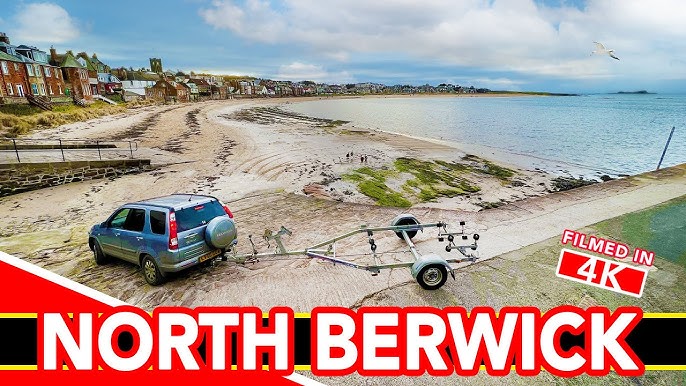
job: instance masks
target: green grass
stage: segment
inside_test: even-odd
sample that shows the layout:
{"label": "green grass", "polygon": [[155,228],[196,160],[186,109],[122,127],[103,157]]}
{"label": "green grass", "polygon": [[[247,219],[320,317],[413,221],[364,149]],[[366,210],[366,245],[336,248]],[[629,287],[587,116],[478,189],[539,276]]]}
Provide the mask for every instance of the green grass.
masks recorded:
{"label": "green grass", "polygon": [[334,128],[342,125],[348,123],[348,121],[338,120],[333,120],[329,122],[328,122],[323,126],[326,128]]}
{"label": "green grass", "polygon": [[[390,168],[378,168],[362,167],[342,176],[343,180],[356,184],[361,193],[375,200],[377,204],[385,206],[408,207],[414,202],[429,202],[434,201],[441,197],[453,197],[480,191],[479,187],[471,183],[461,175],[471,169],[467,166],[459,163],[453,163],[442,161],[425,161],[409,158],[398,158]],[[401,173],[410,176],[402,186],[400,193],[386,186],[386,182],[389,178],[400,177]]]}
{"label": "green grass", "polygon": [[640,211],[628,214],[600,223],[595,226],[598,230],[611,239],[624,241],[631,247],[637,247],[654,252],[656,256],[680,265],[686,268],[686,195],[662,204]]}
{"label": "green grass", "polygon": [[416,182],[411,182],[411,186],[420,189],[420,200],[425,202],[436,199],[439,196],[452,197],[463,194],[477,192],[481,189],[478,186],[470,184],[471,183],[460,175],[469,170],[468,166],[457,163],[450,163],[443,161],[425,161],[408,158],[399,158],[394,163],[395,168],[401,172],[412,174]]}
{"label": "green grass", "polygon": [[497,165],[489,161],[484,161],[486,169],[481,171],[486,174],[492,175],[501,180],[508,181],[516,173],[510,169],[503,167]]}
{"label": "green grass", "polygon": [[353,172],[343,175],[342,179],[346,181],[356,183],[359,192],[375,200],[378,205],[384,206],[408,208],[413,204],[401,194],[388,187],[385,183],[388,176],[397,174],[397,172],[389,169],[374,169],[367,167],[363,167],[354,170]]}
{"label": "green grass", "polygon": [[467,154],[461,158],[466,162],[470,162],[483,165],[482,167],[474,166],[470,168],[479,173],[491,175],[499,179],[503,182],[509,182],[511,178],[516,174],[513,170],[500,166],[490,161],[482,159],[474,155]]}
{"label": "green grass", "polygon": [[123,112],[127,109],[122,105],[112,105],[98,101],[85,108],[71,104],[67,105],[54,105],[52,111],[44,111],[32,106],[19,107],[19,105],[11,106],[2,106],[6,109],[0,109],[0,135],[10,138],[14,138],[21,135],[26,134],[35,129],[54,127],[66,124]]}
{"label": "green grass", "polygon": [[632,250],[638,247],[656,252],[654,265],[658,268],[649,272],[643,295],[640,299],[618,294],[608,290],[557,278],[555,273],[561,249],[569,247],[561,244],[559,236],[497,257],[480,265],[478,270],[471,271],[470,283],[476,283],[479,287],[470,290],[484,294],[498,294],[493,296],[485,295],[477,301],[486,302],[496,308],[505,305],[532,305],[544,310],[562,304],[580,305],[586,297],[592,299],[594,303],[613,309],[626,305],[640,306],[645,312],[684,312],[686,308],[686,267],[683,260],[675,259],[675,255],[683,257],[686,252],[686,234],[683,214],[686,210],[686,195],[656,206],[610,219],[579,230],[581,232],[624,243]]}
{"label": "green grass", "polygon": [[26,104],[10,104],[8,105],[0,105],[0,113],[13,115],[20,116],[27,116],[37,114],[43,112],[43,110],[35,106]]}
{"label": "green grass", "polygon": [[341,176],[344,181],[352,182],[356,183],[364,181],[365,179],[366,178],[361,175],[356,173],[351,173]]}
{"label": "green grass", "polygon": [[382,182],[375,180],[366,180],[358,183],[358,188],[362,194],[372,198],[378,203],[376,204],[383,206],[408,208],[412,206],[411,202],[405,198],[399,193],[389,188]]}

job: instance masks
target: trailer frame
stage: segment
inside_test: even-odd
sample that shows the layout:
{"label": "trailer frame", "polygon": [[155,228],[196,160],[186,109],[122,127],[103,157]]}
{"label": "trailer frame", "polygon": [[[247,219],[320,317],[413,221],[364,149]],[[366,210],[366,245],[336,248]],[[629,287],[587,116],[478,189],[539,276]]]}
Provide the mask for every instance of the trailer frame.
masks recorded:
{"label": "trailer frame", "polygon": [[[422,224],[412,214],[402,214],[394,218],[390,226],[380,226],[370,227],[363,225],[351,231],[315,244],[307,248],[298,250],[288,250],[282,241],[282,236],[291,235],[291,231],[283,226],[276,232],[267,229],[263,236],[269,248],[271,239],[276,243],[276,250],[272,252],[258,252],[250,234],[248,237],[252,251],[246,254],[238,254],[235,247],[232,251],[231,259],[237,263],[242,264],[258,262],[262,258],[281,256],[305,255],[310,258],[327,261],[349,267],[371,272],[373,276],[378,275],[382,269],[410,268],[412,274],[420,286],[428,290],[434,290],[442,287],[446,280],[448,272],[455,279],[454,269],[450,264],[462,263],[468,261],[475,262],[478,258],[476,252],[479,235],[472,233],[473,242],[468,242],[470,233],[465,232],[465,221],[460,221],[461,230],[456,232],[448,232],[448,223],[440,221],[432,223]],[[373,237],[376,232],[392,231],[406,243],[414,260],[394,263],[382,263],[377,252],[376,242]],[[338,257],[336,251],[336,242],[362,233],[366,233],[370,247],[373,260],[373,264],[363,264]],[[424,228],[438,228],[437,240],[441,242],[448,241],[444,249],[448,252],[458,250],[462,256],[454,258],[444,258],[437,254],[433,253],[423,255],[419,253],[415,244],[412,240],[419,231],[423,232]],[[457,238],[467,243],[457,244]],[[398,253],[401,251],[392,251],[386,253]]]}

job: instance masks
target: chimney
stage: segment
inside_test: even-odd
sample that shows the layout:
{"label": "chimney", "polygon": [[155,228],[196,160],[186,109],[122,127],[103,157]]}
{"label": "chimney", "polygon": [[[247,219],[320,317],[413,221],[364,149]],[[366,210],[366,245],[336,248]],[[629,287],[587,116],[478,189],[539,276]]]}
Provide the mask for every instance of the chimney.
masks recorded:
{"label": "chimney", "polygon": [[97,59],[97,56],[94,52],[92,56],[93,59]]}
{"label": "chimney", "polygon": [[9,45],[10,43],[9,37],[7,37],[7,36],[4,32],[0,32],[0,42],[3,42]]}
{"label": "chimney", "polygon": [[51,45],[50,52],[51,61],[55,64],[59,61],[58,60],[56,49],[52,46]]}

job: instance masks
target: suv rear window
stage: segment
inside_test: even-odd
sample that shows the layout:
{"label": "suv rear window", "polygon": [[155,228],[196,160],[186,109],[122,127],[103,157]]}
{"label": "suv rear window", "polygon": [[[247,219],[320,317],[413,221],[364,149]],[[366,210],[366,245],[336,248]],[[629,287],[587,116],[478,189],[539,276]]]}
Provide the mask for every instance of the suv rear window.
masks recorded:
{"label": "suv rear window", "polygon": [[179,232],[181,232],[199,227],[208,223],[216,217],[221,216],[226,214],[223,208],[218,201],[210,201],[195,206],[182,209],[176,212],[176,220]]}

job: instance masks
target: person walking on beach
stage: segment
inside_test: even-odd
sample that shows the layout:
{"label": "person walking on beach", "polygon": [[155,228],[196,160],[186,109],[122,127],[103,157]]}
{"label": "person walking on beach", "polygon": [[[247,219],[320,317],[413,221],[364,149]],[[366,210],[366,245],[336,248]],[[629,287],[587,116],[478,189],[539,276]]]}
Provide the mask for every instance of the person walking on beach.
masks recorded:
{"label": "person walking on beach", "polygon": [[364,157],[362,154],[360,157],[360,162],[363,163],[364,161]]}
{"label": "person walking on beach", "polygon": [[368,160],[368,156],[366,155],[364,155],[364,163],[366,164]]}

